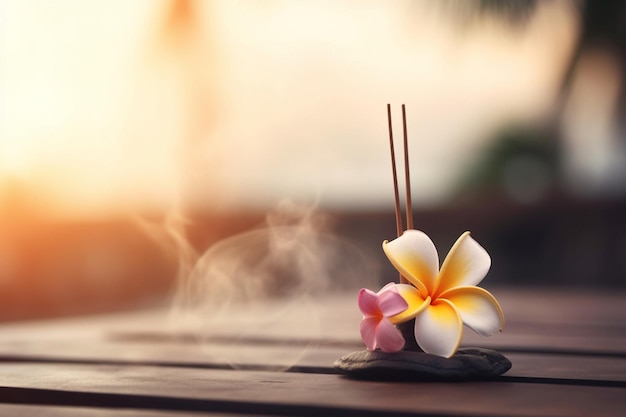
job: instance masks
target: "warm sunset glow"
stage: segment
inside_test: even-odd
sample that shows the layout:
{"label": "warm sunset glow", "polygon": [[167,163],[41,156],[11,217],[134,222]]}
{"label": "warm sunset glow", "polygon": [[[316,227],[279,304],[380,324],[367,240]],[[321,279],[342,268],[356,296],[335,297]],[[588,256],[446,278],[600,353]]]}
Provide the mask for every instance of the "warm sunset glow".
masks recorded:
{"label": "warm sunset glow", "polygon": [[444,201],[450,186],[491,130],[508,120],[540,117],[549,108],[576,35],[576,18],[558,3],[543,7],[525,30],[516,31],[490,18],[461,29],[441,11],[411,2],[291,2],[147,0],[135,1],[1,1],[0,6],[0,87],[2,100],[0,128],[0,200],[9,188],[19,187],[40,214],[65,217],[94,217],[141,209],[166,209],[180,198],[196,206],[219,210],[235,206],[270,206],[285,196],[332,206],[378,205],[389,201],[385,103],[407,103],[415,151],[412,157],[416,204]]}

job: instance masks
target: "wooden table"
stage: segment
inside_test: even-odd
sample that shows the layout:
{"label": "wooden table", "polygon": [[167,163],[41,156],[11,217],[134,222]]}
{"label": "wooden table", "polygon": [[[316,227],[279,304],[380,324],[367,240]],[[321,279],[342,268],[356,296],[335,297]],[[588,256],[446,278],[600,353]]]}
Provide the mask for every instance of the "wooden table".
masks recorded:
{"label": "wooden table", "polygon": [[251,325],[234,329],[217,320],[190,322],[170,319],[166,309],[97,316],[4,325],[0,327],[0,416],[190,416],[194,415],[299,416],[345,415],[349,416],[626,416],[626,293],[613,292],[568,291],[540,288],[534,289],[491,289],[504,307],[508,322],[504,333],[485,339],[466,330],[463,345],[486,347],[499,350],[512,360],[513,368],[503,376],[487,381],[461,382],[382,382],[351,380],[334,371],[333,362],[345,353],[363,349],[358,333],[360,314],[355,304],[356,293],[312,299],[311,304],[293,303],[279,311],[279,319],[262,318],[254,311],[240,310],[249,316]]}

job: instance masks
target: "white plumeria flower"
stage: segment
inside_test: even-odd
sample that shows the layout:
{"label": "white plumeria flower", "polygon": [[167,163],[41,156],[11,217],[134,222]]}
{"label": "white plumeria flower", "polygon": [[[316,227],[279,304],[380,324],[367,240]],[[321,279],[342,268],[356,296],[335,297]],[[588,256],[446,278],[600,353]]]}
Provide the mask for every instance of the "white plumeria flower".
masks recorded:
{"label": "white plumeria flower", "polygon": [[487,291],[476,286],[484,278],[491,266],[491,259],[487,252],[466,232],[460,236],[449,252],[440,269],[437,251],[433,243],[425,233],[417,230],[407,230],[398,238],[390,242],[383,242],[383,250],[393,265],[413,286],[405,285],[397,287],[409,306],[406,310],[390,319],[393,323],[404,322],[415,318],[415,339],[424,352],[450,358],[458,349],[462,338],[463,323],[481,335],[488,336],[503,328],[505,320],[501,307],[493,295]]}

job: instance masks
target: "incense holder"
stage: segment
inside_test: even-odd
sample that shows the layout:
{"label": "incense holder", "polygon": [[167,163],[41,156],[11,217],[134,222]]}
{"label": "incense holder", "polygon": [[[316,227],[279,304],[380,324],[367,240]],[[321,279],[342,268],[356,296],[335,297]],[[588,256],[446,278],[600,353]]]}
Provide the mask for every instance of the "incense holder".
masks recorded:
{"label": "incense holder", "polygon": [[497,351],[480,348],[469,347],[459,349],[450,359],[422,352],[404,351],[389,353],[378,350],[374,351],[367,350],[354,352],[345,355],[334,363],[334,367],[346,376],[351,378],[358,379],[387,381],[449,381],[489,379],[501,375],[510,369],[512,365],[509,359]]}

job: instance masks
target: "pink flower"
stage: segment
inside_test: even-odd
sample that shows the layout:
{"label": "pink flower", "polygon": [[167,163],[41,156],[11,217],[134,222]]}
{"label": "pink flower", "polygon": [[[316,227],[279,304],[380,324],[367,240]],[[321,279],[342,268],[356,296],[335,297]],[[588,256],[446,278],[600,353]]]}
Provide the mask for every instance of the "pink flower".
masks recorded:
{"label": "pink flower", "polygon": [[400,294],[396,286],[399,284],[389,283],[377,293],[367,289],[361,289],[358,298],[358,304],[359,308],[363,314],[363,318],[360,325],[360,330],[361,336],[368,350],[373,351],[378,348],[385,352],[396,352],[401,350],[405,346],[405,341],[401,333],[388,318],[403,312],[409,305]]}

